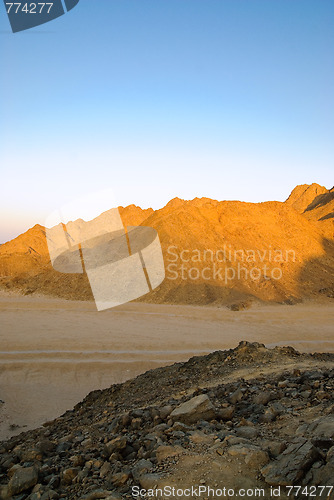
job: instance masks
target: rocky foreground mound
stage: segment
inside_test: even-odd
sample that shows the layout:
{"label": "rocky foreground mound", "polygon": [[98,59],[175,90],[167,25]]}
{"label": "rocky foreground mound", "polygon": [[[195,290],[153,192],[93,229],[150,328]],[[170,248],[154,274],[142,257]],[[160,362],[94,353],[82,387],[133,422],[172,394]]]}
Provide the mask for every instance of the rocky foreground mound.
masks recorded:
{"label": "rocky foreground mound", "polygon": [[223,492],[222,497],[230,498],[242,488],[252,492],[256,487],[262,490],[261,498],[272,498],[269,488],[274,488],[280,498],[296,497],[304,498],[334,498],[334,425],[334,354],[301,354],[290,347],[267,349],[262,344],[241,342],[237,348],[191,359],[187,362],[153,370],[124,383],[112,386],[108,389],[91,393],[71,411],[38,429],[24,433],[0,444],[1,462],[1,498],[6,499],[116,499],[130,498],[137,488],[148,490],[158,487],[196,488],[197,498],[213,498],[206,489],[210,487]]}

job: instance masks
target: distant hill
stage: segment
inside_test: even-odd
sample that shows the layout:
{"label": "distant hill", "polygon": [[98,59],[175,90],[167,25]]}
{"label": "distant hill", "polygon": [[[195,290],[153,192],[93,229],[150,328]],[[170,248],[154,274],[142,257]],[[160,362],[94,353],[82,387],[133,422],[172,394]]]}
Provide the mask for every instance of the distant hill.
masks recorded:
{"label": "distant hill", "polygon": [[[133,205],[119,208],[124,225],[142,225],[156,228],[160,238],[165,260],[166,278],[160,286],[141,300],[155,302],[201,304],[226,304],[234,307],[235,303],[246,308],[252,299],[293,303],[304,298],[334,296],[334,249],[333,236],[334,192],[316,184],[297,186],[285,202],[248,203],[237,201],[220,201],[203,198],[189,201],[175,198],[160,210],[142,209]],[[0,286],[6,289],[18,289],[25,293],[45,293],[67,298],[92,299],[88,281],[86,275],[62,274],[54,271],[49,261],[44,227],[36,225],[25,233],[0,247]]]}

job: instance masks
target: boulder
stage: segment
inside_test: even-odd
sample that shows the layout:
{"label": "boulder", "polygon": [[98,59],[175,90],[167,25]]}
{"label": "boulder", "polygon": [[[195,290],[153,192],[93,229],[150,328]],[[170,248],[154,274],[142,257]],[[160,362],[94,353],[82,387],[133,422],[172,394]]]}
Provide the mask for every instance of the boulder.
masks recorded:
{"label": "boulder", "polygon": [[174,421],[179,421],[183,423],[189,424],[197,422],[199,420],[209,420],[213,419],[216,415],[216,411],[208,396],[206,394],[202,394],[193,398],[177,407],[177,408],[173,410],[170,416]]}
{"label": "boulder", "polygon": [[294,485],[301,481],[305,474],[311,466],[320,455],[320,453],[313,445],[313,444],[305,439],[296,439],[288,446],[284,452],[277,457],[277,460],[271,462],[261,470],[262,475],[267,483],[274,486],[283,486]]}
{"label": "boulder", "polygon": [[8,484],[8,493],[13,496],[30,489],[37,484],[38,478],[38,470],[34,467],[21,467],[16,469],[11,479]]}
{"label": "boulder", "polygon": [[127,444],[127,440],[125,436],[119,436],[106,443],[105,448],[105,456],[109,456],[113,453],[125,449]]}

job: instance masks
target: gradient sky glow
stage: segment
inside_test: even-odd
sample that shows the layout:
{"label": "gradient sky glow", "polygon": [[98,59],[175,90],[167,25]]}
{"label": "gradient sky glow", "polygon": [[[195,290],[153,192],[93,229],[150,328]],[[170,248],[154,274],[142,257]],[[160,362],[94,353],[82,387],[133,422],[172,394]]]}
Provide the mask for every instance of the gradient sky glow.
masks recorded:
{"label": "gradient sky glow", "polygon": [[83,194],[108,188],[113,190],[120,205],[134,203],[144,207],[159,208],[175,196],[188,199],[205,196],[217,199],[239,199],[247,201],[284,200],[296,184],[317,182],[329,188],[333,187],[334,131],[334,0],[82,0],[70,13],[41,27],[15,34],[11,33],[4,6],[0,4],[0,61],[1,66],[0,119],[1,211],[0,244],[39,222],[43,224],[46,216],[60,205]]}

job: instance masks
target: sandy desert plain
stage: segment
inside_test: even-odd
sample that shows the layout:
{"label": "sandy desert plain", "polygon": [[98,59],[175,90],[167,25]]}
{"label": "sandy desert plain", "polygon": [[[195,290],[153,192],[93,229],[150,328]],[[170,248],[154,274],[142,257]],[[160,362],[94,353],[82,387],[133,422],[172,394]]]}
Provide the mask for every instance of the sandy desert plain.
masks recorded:
{"label": "sandy desert plain", "polygon": [[66,410],[71,408],[92,390],[105,388],[153,368],[188,359],[192,356],[235,347],[240,340],[257,341],[269,347],[276,345],[290,345],[302,352],[334,352],[334,309],[329,302],[306,302],[294,305],[271,304],[254,304],[250,309],[234,312],[225,307],[209,306],[166,305],[137,303],[131,303],[98,313],[93,302],[81,301],[71,301],[43,296],[24,296],[14,293],[1,292],[0,301],[1,330],[0,335],[0,392],[2,401],[0,408],[0,439],[7,438],[20,432],[37,426],[60,415]]}

